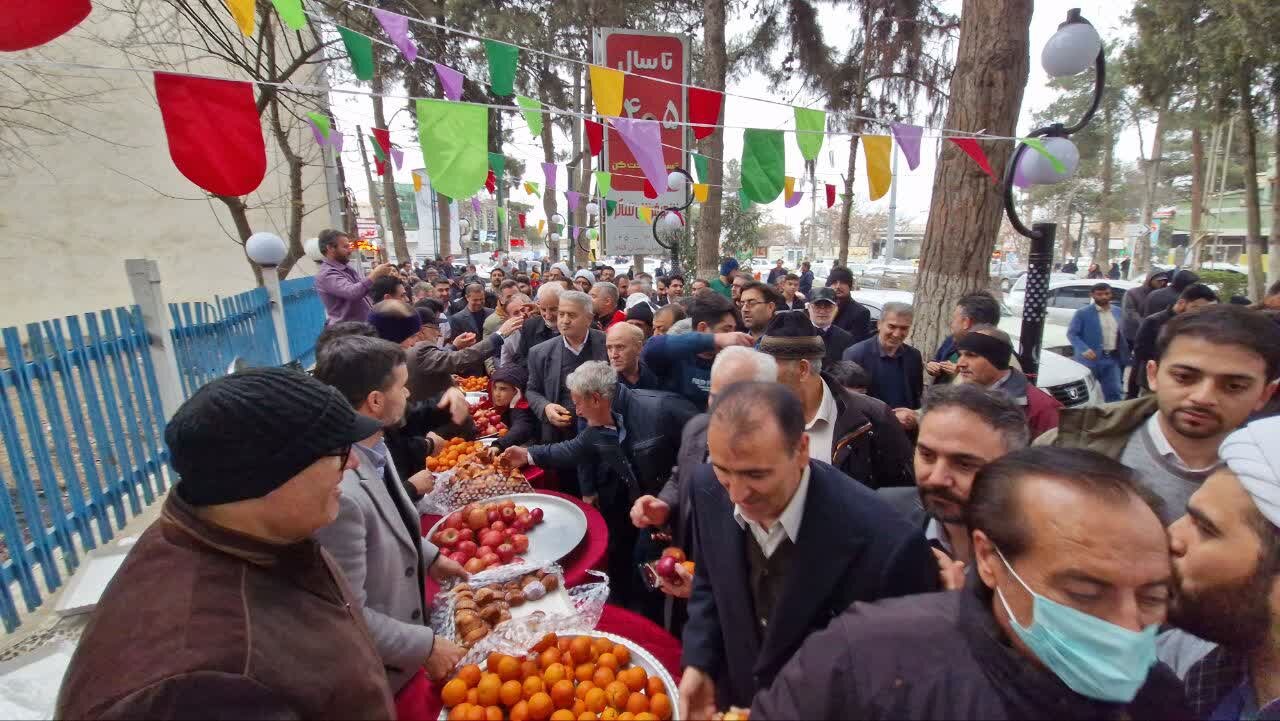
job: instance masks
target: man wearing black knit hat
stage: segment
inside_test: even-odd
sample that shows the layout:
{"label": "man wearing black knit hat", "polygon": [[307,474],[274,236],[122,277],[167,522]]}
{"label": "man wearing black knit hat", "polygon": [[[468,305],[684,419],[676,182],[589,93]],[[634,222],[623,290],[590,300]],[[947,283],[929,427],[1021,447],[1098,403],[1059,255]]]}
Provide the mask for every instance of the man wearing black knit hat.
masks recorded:
{"label": "man wearing black knit hat", "polygon": [[178,484],[165,500],[161,518],[144,531],[99,602],[64,678],[58,716],[65,718],[395,718],[395,712],[385,673],[354,594],[336,563],[310,536],[338,516],[340,474],[354,463],[351,444],[378,431],[380,423],[357,414],[338,391],[302,373],[280,368],[254,369],[211,381],[185,402],[167,424],[165,437]]}
{"label": "man wearing black knit hat", "polygon": [[1046,431],[1058,427],[1061,403],[1046,392],[1033,385],[1019,369],[1010,366],[1013,349],[1010,338],[1004,331],[989,325],[978,325],[972,327],[954,346],[958,354],[956,365],[959,382],[975,384],[1004,394],[1021,407],[1027,418],[1029,436],[1032,441]]}
{"label": "man wearing black knit hat", "polygon": [[850,269],[843,267],[836,267],[829,273],[826,286],[834,292],[837,308],[837,313],[833,324],[849,333],[856,342],[871,337],[875,330],[871,320],[870,311],[851,297],[854,281]]}
{"label": "man wearing black knit hat", "polygon": [[641,302],[630,306],[626,312],[626,323],[634,326],[640,329],[643,333],[645,338],[651,337],[653,333],[653,325],[654,313],[652,307],[647,303]]}
{"label": "man wearing black knit hat", "polygon": [[823,374],[824,343],[817,330],[802,310],[777,313],[758,344],[758,350],[774,357],[778,364],[778,380],[792,390],[800,400],[804,410],[805,430],[810,438],[809,453],[814,459],[830,463],[851,477],[873,488],[911,485],[911,445],[905,433],[884,403],[868,396],[849,392],[832,378]]}

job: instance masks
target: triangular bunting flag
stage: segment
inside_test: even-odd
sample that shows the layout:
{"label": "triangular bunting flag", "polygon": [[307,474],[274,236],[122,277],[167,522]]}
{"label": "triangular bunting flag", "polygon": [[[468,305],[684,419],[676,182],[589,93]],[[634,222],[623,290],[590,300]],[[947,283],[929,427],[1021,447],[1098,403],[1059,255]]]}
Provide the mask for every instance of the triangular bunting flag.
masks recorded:
{"label": "triangular bunting flag", "polygon": [[491,193],[496,193],[496,176],[491,167],[488,171],[487,177],[485,183],[485,188]]}
{"label": "triangular bunting flag", "polygon": [[496,208],[496,213],[498,222],[499,232],[505,234],[506,226],[506,209],[500,206]]}
{"label": "triangular bunting flag", "polygon": [[391,157],[395,168],[400,169],[403,163],[403,151],[399,148],[395,146],[392,146],[391,151]]}
{"label": "triangular bunting flag", "polygon": [[957,146],[978,164],[981,169],[994,181],[998,181],[994,174],[987,158],[981,147],[975,138],[949,137],[947,138]]}
{"label": "triangular bunting flag", "polygon": [[789,199],[794,192],[795,178],[791,176],[784,176],[783,195],[784,199]]}
{"label": "triangular bunting flag", "polygon": [[920,147],[923,131],[923,127],[896,122],[891,124],[891,131],[908,164],[909,169],[915,170],[920,161]]}
{"label": "triangular bunting flag", "polygon": [[479,105],[469,105],[440,100],[419,99],[417,103],[419,140],[427,174],[435,191],[451,198],[465,198],[475,194],[483,185],[487,175],[488,131],[488,109]]}
{"label": "triangular bunting flag", "polygon": [[606,212],[608,216],[613,216],[616,212],[618,201],[612,200],[606,200]]}
{"label": "triangular bunting flag", "polygon": [[826,207],[830,208],[834,206],[836,198],[836,186],[833,184],[825,184],[826,198]]}
{"label": "triangular bunting flag", "polygon": [[505,174],[505,155],[501,153],[489,153],[488,156],[490,170],[500,177]]}
{"label": "triangular bunting flag", "polygon": [[652,223],[652,218],[651,209],[646,206],[639,206],[636,210],[637,217],[646,224]]}
{"label": "triangular bunting flag", "polygon": [[1066,168],[1062,161],[1052,155],[1040,139],[1034,137],[1020,138],[1021,142],[1042,155],[1050,162],[1051,166],[1055,172],[1061,174],[1066,172]]}
{"label": "triangular bunting flag", "polygon": [[330,135],[330,145],[334,150],[334,152],[340,154],[343,150],[345,139],[345,137],[343,133],[336,130],[331,130]]}
{"label": "triangular bunting flag", "polygon": [[388,36],[396,46],[405,56],[410,63],[415,62],[417,55],[417,50],[416,46],[409,36],[408,26],[409,18],[389,11],[373,8],[372,11]]}
{"label": "triangular bunting flag", "polygon": [[247,82],[212,79],[156,72],[154,76],[155,96],[160,109],[170,156],[175,166],[187,179],[212,194],[234,196],[246,195],[259,187],[265,175],[267,163],[261,120],[255,105],[254,86]]}
{"label": "triangular bunting flag", "polygon": [[739,189],[738,192],[741,210],[745,210],[749,209],[752,203],[745,189]]}
{"label": "triangular bunting flag", "polygon": [[557,175],[558,167],[555,163],[543,162],[542,167],[544,174],[546,189],[551,190],[557,188]]}
{"label": "triangular bunting flag", "polygon": [[526,229],[526,213],[518,213],[517,218],[518,224],[521,229]]}
{"label": "triangular bunting flag", "polygon": [[573,212],[577,210],[580,200],[580,193],[576,191],[566,191],[565,193],[569,211]]}
{"label": "triangular bunting flag", "polygon": [[804,193],[803,191],[798,191],[787,197],[783,204],[787,208],[793,208],[799,203]]}
{"label": "triangular bunting flag", "polygon": [[658,197],[658,193],[652,183],[648,179],[644,179],[643,189],[644,197],[648,199],[655,199]]}
{"label": "triangular bunting flag", "polygon": [[693,159],[698,182],[704,183],[708,182],[709,166],[709,161],[707,157],[696,153],[690,153]]}
{"label": "triangular bunting flag", "polygon": [[515,46],[493,40],[484,40],[485,50],[488,62],[490,77],[490,88],[495,95],[504,97],[511,96],[514,91],[514,82],[517,66],[519,49]]}
{"label": "triangular bunting flag", "polygon": [[708,198],[710,185],[703,183],[693,184],[693,194],[696,201],[703,204]]}
{"label": "triangular bunting flag", "polygon": [[604,66],[590,65],[589,70],[592,96],[598,115],[614,117],[622,114],[624,75],[621,71]]}
{"label": "triangular bunting flag", "polygon": [[478,214],[482,212],[482,208],[480,200],[473,196],[470,200],[471,206],[474,212]]}
{"label": "triangular bunting flag", "polygon": [[602,198],[606,198],[611,190],[611,173],[604,171],[594,171],[596,186],[596,194]]}
{"label": "triangular bunting flag", "polygon": [[464,76],[456,70],[450,67],[437,63],[433,63],[440,85],[442,93],[446,98],[452,101],[456,101],[460,98],[462,93]]}
{"label": "triangular bunting flag", "polygon": [[825,130],[825,123],[826,113],[822,111],[798,107],[794,107],[794,114],[796,130],[796,142],[805,161],[813,161],[817,156],[822,146]]}
{"label": "triangular bunting flag", "polygon": [[749,200],[764,204],[770,203],[782,193],[784,185],[785,151],[785,142],[783,132],[778,130],[749,129],[744,132],[741,168],[741,178],[742,188]]}
{"label": "triangular bunting flag", "polygon": [[360,80],[367,81],[372,80],[374,72],[373,50],[371,38],[338,25],[338,31],[351,61],[353,73]]}
{"label": "triangular bunting flag", "polygon": [[667,173],[663,158],[661,139],[661,127],[658,121],[634,119],[617,117],[610,120],[639,164],[647,180],[654,189],[666,186]]}
{"label": "triangular bunting flag", "polygon": [[283,23],[292,30],[302,30],[306,25],[306,17],[302,7],[301,0],[271,0],[278,15]]}
{"label": "triangular bunting flag", "polygon": [[537,226],[537,234],[540,236],[544,234],[545,228],[545,220],[539,219]]}
{"label": "triangular bunting flag", "polygon": [[696,139],[702,139],[715,132],[721,113],[723,94],[719,92],[702,88],[687,86],[688,106],[688,120],[692,124],[693,133]]}
{"label": "triangular bunting flag", "polygon": [[243,35],[248,36],[252,36],[255,23],[255,0],[225,0],[233,17]]}
{"label": "triangular bunting flag", "polygon": [[524,189],[526,193],[537,197],[541,197],[540,186],[539,184],[531,181],[524,181]]}
{"label": "triangular bunting flag", "polygon": [[423,185],[421,176],[415,172],[411,174],[415,193],[417,192],[421,192]]}
{"label": "triangular bunting flag", "polygon": [[535,138],[539,138],[542,134],[544,125],[543,115],[541,111],[542,105],[538,100],[523,96],[517,96],[516,101],[528,126],[530,132]]}
{"label": "triangular bunting flag", "polygon": [[371,143],[378,175],[384,175],[386,170],[386,165],[390,157],[391,143],[389,130],[381,128],[371,128]]}
{"label": "triangular bunting flag", "polygon": [[890,155],[892,151],[892,142],[890,136],[880,135],[861,135],[861,141],[865,157],[865,163],[869,189],[869,197],[873,201],[878,199],[888,192],[892,179],[892,175],[890,163]]}
{"label": "triangular bunting flag", "polygon": [[585,134],[587,138],[591,156],[594,157],[599,156],[603,148],[603,143],[604,127],[601,123],[590,120],[584,120],[584,124]]}
{"label": "triangular bunting flag", "polygon": [[330,130],[330,119],[325,114],[317,112],[308,112],[307,115],[317,144],[324,145],[329,142]]}

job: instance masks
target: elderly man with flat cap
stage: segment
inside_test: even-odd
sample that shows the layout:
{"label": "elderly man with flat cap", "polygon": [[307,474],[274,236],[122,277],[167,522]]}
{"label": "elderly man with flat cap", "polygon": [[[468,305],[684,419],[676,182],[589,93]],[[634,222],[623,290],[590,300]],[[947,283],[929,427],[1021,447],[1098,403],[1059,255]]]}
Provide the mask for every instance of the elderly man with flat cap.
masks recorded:
{"label": "elderly man with flat cap", "polygon": [[1159,656],[1184,678],[1187,698],[1199,719],[1280,719],[1280,444],[1280,417],[1260,419],[1229,435],[1220,446],[1221,465],[1190,498],[1185,514],[1168,528],[1176,582],[1168,620],[1181,630],[1162,635]]}
{"label": "elderly man with flat cap", "polygon": [[164,502],[161,517],[144,531],[105,591],[65,673],[56,710],[57,718],[162,718],[391,719],[396,716],[387,678],[357,601],[338,566],[311,535],[337,518],[342,471],[355,466],[352,444],[379,431],[380,422],[357,414],[340,392],[300,372],[271,368],[250,370],[210,382],[188,399],[167,424],[165,438],[179,482]]}

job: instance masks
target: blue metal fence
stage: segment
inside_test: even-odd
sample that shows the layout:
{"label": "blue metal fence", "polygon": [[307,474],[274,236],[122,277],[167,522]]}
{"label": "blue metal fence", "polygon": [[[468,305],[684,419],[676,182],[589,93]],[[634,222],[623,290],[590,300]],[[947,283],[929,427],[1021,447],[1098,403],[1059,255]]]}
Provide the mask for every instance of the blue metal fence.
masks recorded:
{"label": "blue metal fence", "polygon": [[188,396],[206,383],[225,374],[228,367],[236,358],[242,358],[252,366],[280,366],[281,361],[270,314],[270,301],[265,289],[260,287],[228,298],[215,297],[214,303],[169,303],[173,327],[172,334],[184,395]]}
{"label": "blue metal fence", "polygon": [[130,517],[165,492],[164,468],[169,456],[163,442],[164,418],[140,309],[134,306],[25,325],[26,346],[15,326],[0,331],[8,364],[0,370],[0,476],[5,492],[0,495],[0,615],[7,631],[18,626],[17,588],[28,611],[41,604],[41,586],[53,592],[78,565],[81,551],[108,542]]}
{"label": "blue metal fence", "polygon": [[281,286],[289,348],[292,356],[291,360],[299,362],[304,368],[309,367],[315,363],[315,341],[324,327],[326,317],[324,308],[315,288],[314,277],[302,277],[283,281]]}

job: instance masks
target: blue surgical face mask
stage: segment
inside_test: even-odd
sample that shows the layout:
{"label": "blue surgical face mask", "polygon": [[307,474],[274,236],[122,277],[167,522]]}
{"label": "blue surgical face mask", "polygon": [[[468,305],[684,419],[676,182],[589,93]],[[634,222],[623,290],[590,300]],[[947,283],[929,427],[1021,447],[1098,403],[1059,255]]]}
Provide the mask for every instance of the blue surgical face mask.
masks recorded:
{"label": "blue surgical face mask", "polygon": [[1138,633],[1048,599],[1030,589],[997,548],[1001,559],[1012,575],[1033,597],[1033,615],[1029,628],[1020,624],[998,588],[996,590],[1016,634],[1046,667],[1075,692],[1096,700],[1115,703],[1127,703],[1133,700],[1157,659],[1155,639],[1158,625],[1150,625]]}

